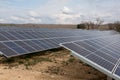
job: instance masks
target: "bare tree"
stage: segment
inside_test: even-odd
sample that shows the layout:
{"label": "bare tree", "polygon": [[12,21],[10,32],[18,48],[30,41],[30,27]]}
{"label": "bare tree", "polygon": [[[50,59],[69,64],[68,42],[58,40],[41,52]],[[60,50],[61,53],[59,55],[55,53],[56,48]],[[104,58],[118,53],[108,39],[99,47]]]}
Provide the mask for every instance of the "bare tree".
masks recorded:
{"label": "bare tree", "polygon": [[95,26],[93,22],[90,21],[88,22],[83,23],[86,25],[86,29],[95,29],[95,27],[93,26]]}
{"label": "bare tree", "polygon": [[84,23],[79,23],[81,24],[77,24],[77,28],[80,29],[86,29],[86,27]]}
{"label": "bare tree", "polygon": [[116,21],[114,24],[115,30],[119,32],[120,32],[120,21]]}
{"label": "bare tree", "polygon": [[115,28],[114,23],[108,23],[107,25],[109,29],[110,30],[114,30]]}
{"label": "bare tree", "polygon": [[96,25],[95,23],[96,29],[99,29],[100,27],[104,22],[102,19],[98,18],[96,18]]}

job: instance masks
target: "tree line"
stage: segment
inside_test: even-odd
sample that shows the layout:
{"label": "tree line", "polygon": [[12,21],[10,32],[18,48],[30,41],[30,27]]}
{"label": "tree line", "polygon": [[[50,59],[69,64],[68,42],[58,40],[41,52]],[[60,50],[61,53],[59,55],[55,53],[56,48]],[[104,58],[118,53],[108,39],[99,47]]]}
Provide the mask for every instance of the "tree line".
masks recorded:
{"label": "tree line", "polygon": [[89,29],[87,30],[92,29],[100,29],[100,27],[103,23],[104,21],[99,18],[97,18],[95,22],[90,21],[82,22],[79,24],[77,26],[78,29]]}
{"label": "tree line", "polygon": [[[112,23],[104,24],[103,25],[104,21],[99,18],[98,19],[97,17],[96,22],[88,21],[87,22],[83,22],[77,25],[77,28],[80,29],[89,29],[87,30],[92,29],[99,29],[102,30],[100,29],[104,30],[106,29],[109,30],[115,30],[119,32],[120,32],[120,21],[116,21]],[[105,28],[103,28],[103,27],[104,27]]]}

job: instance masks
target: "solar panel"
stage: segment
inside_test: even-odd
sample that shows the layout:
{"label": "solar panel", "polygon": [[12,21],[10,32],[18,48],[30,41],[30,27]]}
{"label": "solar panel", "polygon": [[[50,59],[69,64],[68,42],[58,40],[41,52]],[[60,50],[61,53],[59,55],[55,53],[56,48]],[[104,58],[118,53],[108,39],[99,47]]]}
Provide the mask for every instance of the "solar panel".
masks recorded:
{"label": "solar panel", "polygon": [[70,50],[71,52],[72,50],[72,54],[80,59],[86,63],[101,71],[106,74],[118,80],[120,79],[120,48],[119,50],[120,46],[119,44],[120,42],[120,35],[110,35],[112,36],[108,36],[94,39],[83,40],[75,41],[64,43],[61,44],[61,46],[65,47],[65,48]]}
{"label": "solar panel", "polygon": [[27,50],[26,50],[13,42],[3,42],[4,46],[5,45],[19,54],[23,54],[27,53]]}
{"label": "solar panel", "polygon": [[90,65],[110,76],[116,79],[120,79],[120,49],[119,51],[120,45],[120,36],[114,31],[106,31],[88,30],[69,29],[58,29],[40,28],[30,28],[4,27],[0,27],[0,53],[2,53],[6,58],[17,56],[31,53],[56,48],[61,47],[59,44],[68,49],[71,50],[73,55],[79,58]]}
{"label": "solar panel", "polygon": [[27,50],[29,52],[34,52],[36,49],[35,48],[30,46],[24,42],[22,41],[16,41],[13,43],[15,43],[20,46]]}
{"label": "solar panel", "polygon": [[119,78],[120,74],[120,64],[119,62],[118,66],[115,71],[115,76],[116,74]]}
{"label": "solar panel", "polygon": [[[60,47],[59,44],[61,43],[74,41],[79,40],[88,39],[98,37],[105,35],[112,35],[117,34],[113,31],[105,31],[89,30],[91,31],[86,30],[70,29],[57,29],[41,28],[22,28],[18,27],[20,28],[14,27],[0,27],[0,40],[1,44],[3,44],[6,48],[4,49],[7,49],[11,51],[13,53],[9,54],[9,51],[3,51],[2,47],[0,51],[4,54],[3,55],[7,57],[11,57],[25,54],[41,51],[51,49]],[[94,34],[95,33],[97,34]]]}
{"label": "solar panel", "polygon": [[0,34],[11,40],[19,40],[17,38],[10,34],[5,31],[0,31]]}
{"label": "solar panel", "polygon": [[16,52],[12,50],[8,47],[6,46],[2,43],[0,43],[0,51],[2,52],[4,56],[8,57],[9,56],[13,56],[17,55],[17,52]]}
{"label": "solar panel", "polygon": [[36,49],[34,50],[41,51],[45,49],[43,48],[37,44],[35,43],[31,40],[32,41],[28,40],[30,41],[22,41],[24,42],[28,45],[34,48]]}

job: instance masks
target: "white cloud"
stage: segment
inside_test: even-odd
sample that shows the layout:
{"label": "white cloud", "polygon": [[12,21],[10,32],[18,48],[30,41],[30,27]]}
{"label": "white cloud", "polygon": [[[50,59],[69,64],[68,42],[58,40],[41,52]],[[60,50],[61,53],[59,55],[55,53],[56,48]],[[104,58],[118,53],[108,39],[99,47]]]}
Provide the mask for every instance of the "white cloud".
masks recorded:
{"label": "white cloud", "polygon": [[0,22],[4,21],[4,19],[0,19]]}
{"label": "white cloud", "polygon": [[29,22],[32,23],[41,23],[42,21],[43,20],[39,19],[31,17],[30,19],[29,17]]}
{"label": "white cloud", "polygon": [[4,19],[0,19],[0,23],[5,23],[7,21]]}
{"label": "white cloud", "polygon": [[62,24],[63,22],[63,24],[67,23],[68,25],[68,23],[72,24],[74,22],[70,22],[77,19],[78,18],[80,18],[80,14],[68,14],[70,15],[66,14],[60,13],[62,14],[59,14],[55,15],[56,19],[56,22]]}
{"label": "white cloud", "polygon": [[39,15],[37,12],[33,11],[29,11],[29,15],[33,17],[38,17]]}
{"label": "white cloud", "polygon": [[61,24],[74,24],[75,21],[79,18],[80,18],[82,14],[78,13],[72,13],[72,10],[67,7],[64,7],[62,11],[63,12],[58,13],[53,16],[55,18],[56,22],[56,23]]}
{"label": "white cloud", "polygon": [[40,22],[43,20],[39,19],[32,17],[25,18],[18,16],[11,16],[11,20],[14,22],[29,23],[42,23]]}
{"label": "white cloud", "polygon": [[17,16],[11,16],[12,21],[13,20],[23,21],[26,20],[22,18]]}
{"label": "white cloud", "polygon": [[112,14],[108,13],[96,13],[98,14],[94,14],[93,16],[101,18],[110,17],[112,17]]}
{"label": "white cloud", "polygon": [[72,10],[67,7],[64,7],[62,11],[64,13],[68,14],[72,13]]}
{"label": "white cloud", "polygon": [[[95,19],[99,17],[100,18],[107,22],[111,22],[116,20],[120,20],[119,17],[120,12],[119,8],[120,6],[119,4],[120,0],[116,0],[116,3],[114,0],[110,0],[108,3],[108,0],[102,0],[104,1],[100,3],[102,4],[96,4],[100,2],[100,0],[93,0],[92,2],[89,0],[75,0],[77,1],[71,0],[45,0],[45,2],[41,0],[31,0],[29,1],[29,5],[26,5],[27,0],[0,0],[0,13],[1,13],[0,17],[0,21],[1,23],[5,22],[10,23],[29,23],[48,23],[54,24],[55,22],[58,23],[76,23],[82,21],[95,21]],[[90,5],[90,3],[94,3],[97,5]],[[18,15],[16,16],[11,16],[13,15]],[[22,6],[20,7],[19,5],[20,5]],[[63,9],[60,8],[63,7]],[[8,13],[10,14],[5,14]],[[22,3],[20,4],[18,3]]]}

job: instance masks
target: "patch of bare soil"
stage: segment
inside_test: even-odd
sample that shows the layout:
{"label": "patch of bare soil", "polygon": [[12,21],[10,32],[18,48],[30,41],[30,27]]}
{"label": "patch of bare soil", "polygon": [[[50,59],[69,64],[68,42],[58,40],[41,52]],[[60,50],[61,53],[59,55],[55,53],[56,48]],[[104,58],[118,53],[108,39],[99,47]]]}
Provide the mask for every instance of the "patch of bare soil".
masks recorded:
{"label": "patch of bare soil", "polygon": [[38,53],[34,54],[28,55],[23,56],[9,59],[6,59],[2,57],[0,57],[0,80],[106,80],[106,75],[105,75],[100,72],[96,70],[84,63],[72,56],[71,56],[69,51],[64,49],[57,49],[55,50],[51,50]]}

